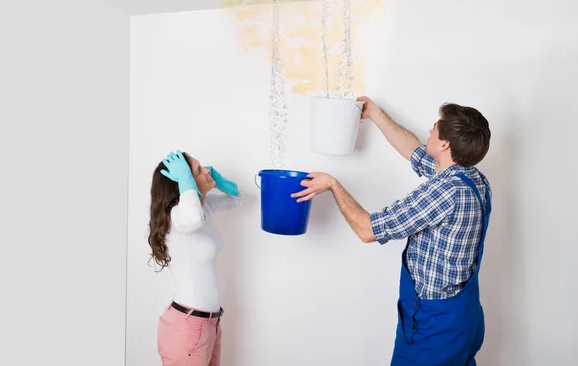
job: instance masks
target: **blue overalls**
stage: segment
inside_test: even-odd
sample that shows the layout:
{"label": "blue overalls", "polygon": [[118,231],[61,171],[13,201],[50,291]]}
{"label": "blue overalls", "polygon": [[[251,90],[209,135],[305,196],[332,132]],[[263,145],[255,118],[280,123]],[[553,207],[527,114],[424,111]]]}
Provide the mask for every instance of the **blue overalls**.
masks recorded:
{"label": "blue overalls", "polygon": [[398,310],[398,321],[395,344],[391,366],[476,366],[474,357],[481,347],[483,342],[485,329],[484,315],[479,296],[479,287],[478,278],[485,240],[491,209],[490,195],[486,192],[486,207],[484,207],[479,191],[471,179],[460,173],[456,175],[469,185],[476,195],[480,203],[484,217],[483,231],[478,251],[477,269],[459,294],[448,299],[436,300],[419,299],[415,291],[415,284],[405,265],[407,248],[403,251],[400,282],[400,296],[397,304]]}

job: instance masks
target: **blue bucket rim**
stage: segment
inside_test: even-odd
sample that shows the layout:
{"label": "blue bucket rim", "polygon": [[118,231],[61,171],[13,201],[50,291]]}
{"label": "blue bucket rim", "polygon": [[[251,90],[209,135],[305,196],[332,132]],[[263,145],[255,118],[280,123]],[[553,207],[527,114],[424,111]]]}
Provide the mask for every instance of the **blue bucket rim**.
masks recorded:
{"label": "blue bucket rim", "polygon": [[270,176],[282,177],[301,178],[307,178],[310,173],[299,171],[294,170],[272,169],[266,169],[259,171],[259,176],[267,175]]}

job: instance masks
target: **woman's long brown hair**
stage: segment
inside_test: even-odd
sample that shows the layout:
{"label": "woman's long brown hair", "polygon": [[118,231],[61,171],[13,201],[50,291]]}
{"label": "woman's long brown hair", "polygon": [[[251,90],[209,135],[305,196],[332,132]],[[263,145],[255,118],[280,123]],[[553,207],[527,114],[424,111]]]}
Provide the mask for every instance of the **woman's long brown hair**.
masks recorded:
{"label": "woman's long brown hair", "polygon": [[[161,170],[167,170],[164,164],[160,162],[154,171],[152,179],[150,211],[149,230],[148,242],[152,250],[150,260],[154,260],[160,267],[159,273],[165,268],[171,260],[165,240],[165,236],[168,232],[170,228],[170,219],[171,209],[178,204],[180,195],[179,191],[178,184],[161,174]],[[185,153],[182,154],[188,159],[190,157]]]}

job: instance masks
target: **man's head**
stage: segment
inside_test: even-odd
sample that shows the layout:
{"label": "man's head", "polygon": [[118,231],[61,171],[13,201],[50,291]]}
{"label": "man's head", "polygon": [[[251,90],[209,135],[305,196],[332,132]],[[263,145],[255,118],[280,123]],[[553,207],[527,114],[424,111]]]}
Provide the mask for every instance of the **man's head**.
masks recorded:
{"label": "man's head", "polygon": [[491,134],[488,121],[485,118],[479,111],[473,108],[448,103],[442,105],[439,110],[440,119],[434,125],[430,132],[430,137],[427,143],[426,152],[434,158],[438,162],[450,158],[456,164],[462,166],[473,166],[479,163],[485,156],[489,149]]}

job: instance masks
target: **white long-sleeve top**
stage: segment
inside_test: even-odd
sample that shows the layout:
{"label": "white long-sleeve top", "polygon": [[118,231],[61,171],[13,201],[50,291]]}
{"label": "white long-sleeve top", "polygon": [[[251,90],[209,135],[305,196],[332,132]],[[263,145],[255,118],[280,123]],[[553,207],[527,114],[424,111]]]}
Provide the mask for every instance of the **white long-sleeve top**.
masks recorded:
{"label": "white long-sleeve top", "polygon": [[170,229],[166,236],[166,242],[171,260],[168,266],[175,282],[175,294],[173,300],[178,303],[188,307],[209,312],[218,312],[221,306],[220,285],[216,265],[216,257],[222,248],[224,243],[220,232],[214,224],[212,218],[213,214],[234,208],[246,204],[240,196],[235,197],[223,194],[207,194],[203,207],[195,190],[187,190],[181,194],[178,205],[174,206],[171,212],[171,222]]}

